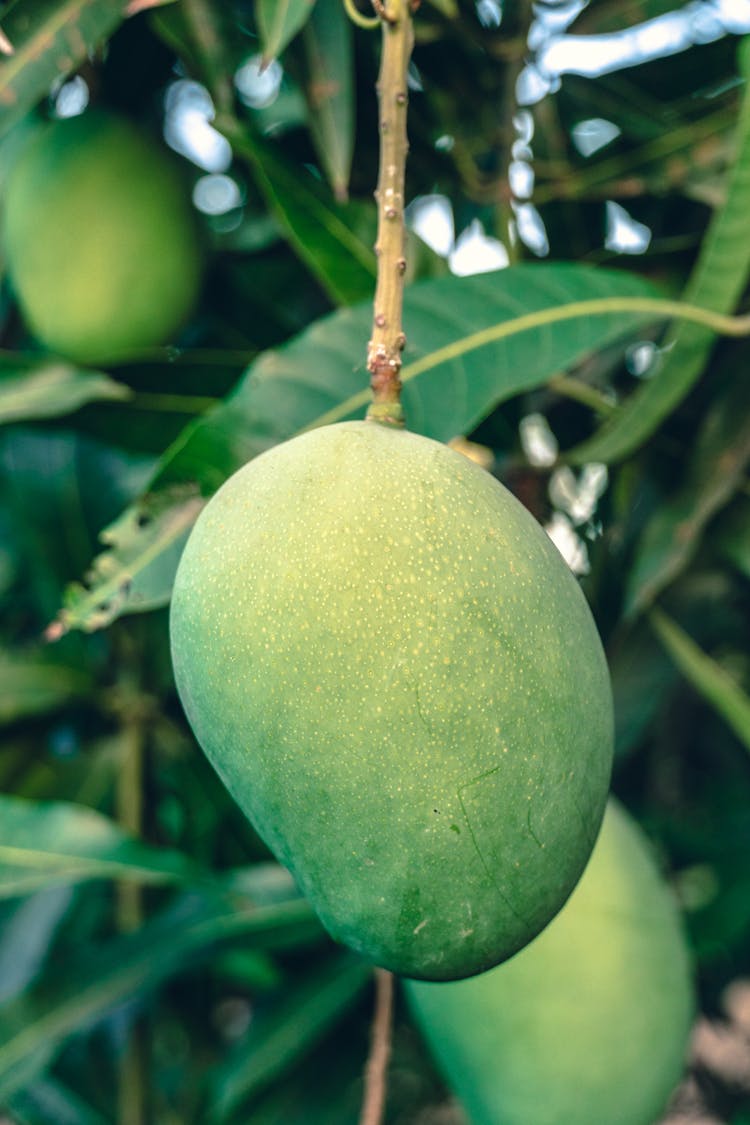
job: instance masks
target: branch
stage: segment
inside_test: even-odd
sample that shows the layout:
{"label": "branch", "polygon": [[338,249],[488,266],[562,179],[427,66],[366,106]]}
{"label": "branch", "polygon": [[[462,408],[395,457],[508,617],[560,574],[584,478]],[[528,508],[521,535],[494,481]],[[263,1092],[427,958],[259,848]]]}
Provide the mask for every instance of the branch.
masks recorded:
{"label": "branch", "polygon": [[413,31],[410,10],[406,0],[390,0],[387,15],[383,13],[381,66],[377,86],[379,102],[380,160],[378,184],[375,195],[378,209],[378,231],[375,249],[378,260],[378,274],[374,304],[373,330],[368,346],[367,366],[370,373],[373,399],[367,415],[368,419],[399,425],[403,424],[403,412],[400,402],[401,384],[400,380],[401,356],[406,340],[402,326],[402,318],[405,260],[404,196],[405,168],[407,150],[408,67],[413,43]]}
{"label": "branch", "polygon": [[394,978],[391,972],[378,968],[375,972],[376,995],[372,1031],[371,1047],[365,1074],[365,1089],[359,1125],[381,1125],[385,1106],[387,1087],[387,1069],[391,1047]]}

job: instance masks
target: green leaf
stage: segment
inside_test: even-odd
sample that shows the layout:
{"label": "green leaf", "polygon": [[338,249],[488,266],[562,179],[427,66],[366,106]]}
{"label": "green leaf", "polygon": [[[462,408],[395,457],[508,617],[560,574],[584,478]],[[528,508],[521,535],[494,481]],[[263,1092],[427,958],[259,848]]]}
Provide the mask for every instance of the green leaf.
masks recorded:
{"label": "green leaf", "polygon": [[427,0],[432,6],[447,18],[452,19],[458,18],[459,14],[459,10],[457,0]]}
{"label": "green leaf", "polygon": [[607,649],[614,703],[615,725],[615,754],[617,759],[636,749],[646,737],[650,727],[678,677],[678,671],[642,618],[631,628],[617,637]]}
{"label": "green leaf", "polygon": [[3,15],[2,28],[15,53],[0,61],[0,135],[4,134],[48,92],[55,82],[72,71],[110,35],[124,19],[126,0],[15,0]]}
{"label": "green leaf", "polygon": [[91,688],[91,676],[83,669],[34,657],[26,657],[8,654],[0,654],[0,725],[16,721],[22,718],[51,712],[77,698],[84,696]]}
{"label": "green leaf", "polygon": [[718,551],[742,574],[750,580],[750,500],[746,497],[740,497],[720,520],[714,539]]}
{"label": "green leaf", "polygon": [[44,360],[40,363],[20,360],[9,360],[4,357],[0,362],[0,424],[61,416],[71,413],[86,403],[94,401],[122,401],[132,397],[132,391],[101,373],[81,370],[63,361]]}
{"label": "green leaf", "polygon": [[74,584],[67,589],[64,607],[47,630],[47,639],[55,640],[74,627],[88,631],[104,627],[120,616],[124,606],[128,605],[128,612],[144,612],[167,604],[177,563],[192,526],[204,503],[193,487],[183,486],[145,497],[126,511],[99,536],[107,549],[95,559],[84,585]]}
{"label": "green leaf", "polygon": [[93,879],[112,878],[135,880],[144,883],[163,883],[196,876],[188,858],[176,852],[149,847],[128,837],[112,822],[92,809],[62,802],[38,802],[0,795],[0,899],[28,894],[48,886],[79,883]]}
{"label": "green leaf", "polygon": [[[340,1030],[329,1036],[270,1085],[267,1091],[253,1098],[251,1108],[252,1125],[332,1125],[351,1125],[359,1120],[361,1113],[363,1067],[367,1048],[366,1042],[358,1031],[360,1025],[356,1013]],[[403,1125],[420,1119],[423,1125],[428,1125],[430,1117],[407,1112],[402,1111],[396,1112],[393,1120],[401,1120]],[[248,1125],[248,1115],[240,1110],[226,1119],[233,1125]],[[459,1125],[449,1120],[443,1125]],[[399,1063],[394,1060],[396,1070],[400,1069]],[[433,1117],[433,1125],[438,1124]]]}
{"label": "green leaf", "polygon": [[[413,285],[407,290],[405,317],[411,331],[402,374],[407,418],[413,430],[442,441],[468,432],[499,403],[521,392],[538,387],[560,371],[660,314],[651,307],[654,287],[633,275],[572,265],[524,265],[474,278],[443,278]],[[251,366],[233,394],[222,405],[189,428],[165,454],[150,487],[158,496],[187,480],[200,482],[205,493],[213,492],[237,468],[267,448],[306,428],[359,416],[370,399],[363,353],[370,327],[370,305],[339,311],[317,322],[283,348],[262,354]],[[172,536],[166,523],[170,510],[165,499],[164,522],[158,545],[138,533],[137,520],[125,515],[133,534],[128,543],[129,573],[135,579],[142,564],[156,565],[158,547],[173,558],[172,577],[186,532],[185,520],[177,520],[178,535]],[[101,586],[94,580],[86,598],[70,616],[61,615],[61,626],[94,629],[106,621],[96,610]],[[128,587],[122,585],[106,619],[130,611]],[[604,301],[595,316],[591,305],[565,307],[565,301]],[[638,311],[616,305],[620,298],[638,300]],[[103,555],[99,564],[104,574],[111,566]],[[110,587],[102,586],[102,596],[106,602]]]}
{"label": "green leaf", "polygon": [[306,62],[306,80],[304,86],[309,109],[308,123],[318,157],[338,201],[346,201],[354,144],[354,70],[352,25],[346,14],[341,0],[318,0],[315,9],[303,32],[302,40]]}
{"label": "green leaf", "polygon": [[[162,26],[178,36],[176,46],[179,53],[187,56],[198,71],[208,88],[218,112],[229,112],[233,106],[234,90],[232,77],[239,63],[239,50],[233,39],[238,30],[238,21],[226,5],[209,3],[205,0],[187,0],[170,12],[165,20],[162,12]],[[187,53],[180,39],[184,34],[187,39]]]}
{"label": "green leaf", "polygon": [[[745,90],[736,132],[736,156],[729,173],[725,204],[714,215],[704,238],[698,259],[682,297],[685,302],[721,313],[731,313],[745,288],[750,270],[750,239],[747,235],[747,215],[750,208],[750,37],[741,42],[739,54],[740,71],[744,80]],[[682,400],[703,372],[715,339],[714,332],[695,324],[683,324],[673,331],[667,342],[662,365],[603,425],[595,436],[567,454],[567,459],[577,463],[588,461],[617,462],[628,456],[648,439]]]}
{"label": "green leaf", "polygon": [[[11,1080],[8,1084],[8,1088],[11,1093],[24,1088],[46,1069],[56,1054],[54,1044],[50,1043],[41,1043],[37,1048],[24,1054],[22,1060],[13,1068]],[[0,1097],[5,1105],[8,1099],[2,1095],[3,1080],[0,1076]]]}
{"label": "green leaf", "polygon": [[[612,310],[594,317],[588,308],[567,320],[565,302],[654,295],[651,284],[631,275],[570,265],[524,265],[471,278],[442,278],[413,285],[406,290],[404,318],[410,329],[402,372],[403,398],[409,428],[442,442],[469,432],[500,402],[545,383],[550,377],[654,317],[655,313]],[[364,353],[373,314],[369,305],[324,317],[284,347],[258,356],[227,401],[195,425],[168,451],[152,484],[157,488],[181,479],[199,479],[209,492],[251,457],[304,429],[362,415],[370,399]]]}
{"label": "green leaf", "polygon": [[746,748],[750,751],[750,698],[720,664],[709,656],[665,613],[656,606],[649,611],[649,621],[677,666],[685,677],[734,731]]}
{"label": "green leaf", "polygon": [[276,1005],[264,1011],[262,1006],[252,1023],[249,1033],[215,1073],[212,1084],[213,1094],[209,1103],[209,1119],[213,1122],[222,1122],[243,1102],[250,1099],[315,1045],[341,1017],[357,997],[373,973],[371,966],[360,959],[348,956],[338,956],[322,969],[318,965],[301,987],[285,990]]}
{"label": "green leaf", "polygon": [[[349,305],[368,297],[375,291],[376,265],[372,244],[374,240],[374,215],[370,206],[337,203],[309,171],[287,161],[278,145],[261,139],[232,119],[217,120],[217,125],[229,139],[237,153],[247,162],[270,211],[275,215],[289,244],[335,304]],[[366,238],[359,232],[363,229],[367,231]]]}
{"label": "green leaf", "polygon": [[733,381],[728,392],[710,411],[699,435],[695,452],[689,463],[687,479],[674,496],[656,510],[645,530],[629,574],[625,614],[638,612],[651,603],[685,568],[695,554],[707,523],[730,498],[741,482],[750,457],[750,415],[747,410],[747,389],[743,379]]}
{"label": "green leaf", "polygon": [[7,1107],[19,1125],[50,1125],[51,1121],[58,1125],[107,1125],[106,1120],[75,1093],[53,1077],[48,1076],[37,1080],[25,1090],[20,1090],[9,1099]]}
{"label": "green leaf", "polygon": [[35,990],[0,1008],[0,1102],[5,1102],[12,1093],[28,1084],[70,1036],[96,1023],[124,1002],[132,1000],[171,976],[195,957],[206,957],[217,942],[240,939],[247,945],[293,946],[316,940],[322,931],[308,903],[296,896],[285,902],[256,905],[217,895],[198,898],[194,895],[185,897],[133,934],[122,936],[94,950],[82,950],[79,959],[61,965],[59,961]]}
{"label": "green leaf", "polygon": [[255,6],[256,18],[261,40],[264,65],[277,57],[310,17],[312,13],[315,0],[256,0]]}
{"label": "green leaf", "polygon": [[50,887],[14,904],[8,904],[4,911],[2,933],[0,937],[0,1004],[23,992],[38,975],[53,943],[55,934],[70,906],[74,893],[69,886]]}

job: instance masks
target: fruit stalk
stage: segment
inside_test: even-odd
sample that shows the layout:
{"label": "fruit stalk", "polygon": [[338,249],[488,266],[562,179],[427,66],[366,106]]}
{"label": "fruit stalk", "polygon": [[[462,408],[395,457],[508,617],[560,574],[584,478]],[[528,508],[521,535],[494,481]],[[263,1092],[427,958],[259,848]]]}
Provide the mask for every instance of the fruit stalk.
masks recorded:
{"label": "fruit stalk", "polygon": [[372,1031],[372,1043],[365,1076],[365,1090],[360,1118],[360,1125],[380,1125],[385,1107],[387,1066],[390,1057],[393,1011],[394,975],[388,970],[375,968],[376,997]]}
{"label": "fruit stalk", "polygon": [[404,416],[400,401],[401,389],[400,375],[402,351],[406,341],[402,326],[403,289],[406,266],[405,251],[404,196],[405,166],[408,149],[407,130],[408,91],[407,74],[413,43],[413,31],[409,0],[388,0],[387,4],[376,5],[382,20],[382,57],[377,87],[379,108],[380,161],[378,183],[375,195],[378,211],[378,232],[375,247],[378,263],[372,334],[368,345],[367,366],[370,373],[373,398],[367,414],[368,419],[403,426]]}
{"label": "fruit stalk", "polygon": [[[137,839],[142,834],[144,814],[143,802],[146,735],[144,716],[136,695],[139,685],[129,670],[122,677],[117,708],[121,722],[120,755],[116,787],[117,820],[122,827]],[[144,1125],[147,1119],[148,1045],[146,1027],[141,1019],[132,1024],[119,1064],[117,1125]],[[144,919],[144,906],[141,887],[136,883],[124,881],[117,884],[116,916],[118,929],[124,933],[134,932],[142,926]],[[135,659],[135,654],[123,643],[130,660]]]}

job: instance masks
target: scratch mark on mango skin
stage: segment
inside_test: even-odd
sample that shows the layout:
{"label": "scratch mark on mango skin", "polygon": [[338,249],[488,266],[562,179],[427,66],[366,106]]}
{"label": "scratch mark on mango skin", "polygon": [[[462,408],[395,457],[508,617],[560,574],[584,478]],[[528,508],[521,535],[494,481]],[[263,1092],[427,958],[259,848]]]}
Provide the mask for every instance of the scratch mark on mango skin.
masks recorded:
{"label": "scratch mark on mango skin", "polygon": [[529,929],[531,929],[530,923],[516,908],[498,883],[489,866],[478,844],[462,795],[463,791],[472,786],[499,772],[500,765],[488,770],[458,787],[456,792],[467,827],[476,853],[488,878],[513,915]]}
{"label": "scratch mark on mango skin", "polygon": [[421,722],[428,734],[433,735],[432,724],[423,711],[419,688],[419,684],[417,679],[408,667],[404,672],[404,678],[414,692],[417,713]]}
{"label": "scratch mark on mango skin", "polygon": [[586,817],[574,792],[572,798],[574,807],[577,813],[587,840],[592,850],[598,837],[599,826],[591,824],[590,818]]}
{"label": "scratch mark on mango skin", "polygon": [[531,825],[531,805],[528,806],[527,813],[527,827],[530,835],[540,849],[544,849],[545,846],[539,839]]}

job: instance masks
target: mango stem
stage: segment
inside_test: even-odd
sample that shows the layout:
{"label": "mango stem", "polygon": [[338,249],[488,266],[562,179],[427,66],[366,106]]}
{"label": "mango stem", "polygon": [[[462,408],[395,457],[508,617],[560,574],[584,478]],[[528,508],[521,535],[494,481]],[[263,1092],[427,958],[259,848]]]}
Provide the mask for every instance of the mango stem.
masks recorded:
{"label": "mango stem", "polygon": [[379,968],[375,968],[375,982],[376,990],[370,1054],[368,1059],[365,1077],[365,1089],[359,1125],[381,1125],[384,1113],[387,1085],[387,1069],[391,1048],[393,1009],[394,975],[389,971]]}
{"label": "mango stem", "polygon": [[390,0],[383,6],[381,66],[377,86],[379,109],[380,158],[378,183],[375,195],[378,212],[378,230],[375,248],[378,264],[372,333],[367,352],[367,366],[371,376],[372,402],[367,413],[367,419],[395,425],[404,425],[404,416],[401,404],[401,356],[406,340],[402,326],[404,277],[406,269],[404,212],[405,170],[407,151],[408,68],[413,44],[413,32],[410,6],[407,0]]}

